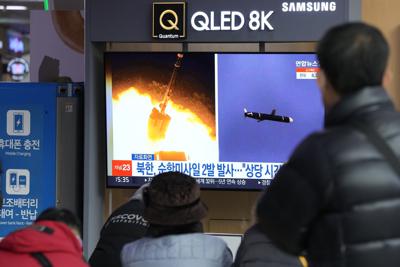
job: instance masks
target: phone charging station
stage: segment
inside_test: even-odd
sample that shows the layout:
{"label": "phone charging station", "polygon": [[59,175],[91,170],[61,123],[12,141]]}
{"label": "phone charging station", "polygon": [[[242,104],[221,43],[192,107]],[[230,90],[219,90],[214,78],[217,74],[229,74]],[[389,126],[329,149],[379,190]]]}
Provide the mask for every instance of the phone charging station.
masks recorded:
{"label": "phone charging station", "polygon": [[52,83],[0,83],[0,182],[1,204],[0,213],[0,238],[13,231],[31,224],[44,209],[57,206],[70,209],[78,214],[82,214],[82,136],[82,105],[83,83],[60,84]]}

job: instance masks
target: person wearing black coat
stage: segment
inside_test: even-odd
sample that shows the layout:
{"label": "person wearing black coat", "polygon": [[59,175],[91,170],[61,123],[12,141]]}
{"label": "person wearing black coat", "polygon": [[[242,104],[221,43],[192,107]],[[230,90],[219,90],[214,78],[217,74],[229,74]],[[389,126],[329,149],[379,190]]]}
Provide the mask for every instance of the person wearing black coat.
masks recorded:
{"label": "person wearing black coat", "polygon": [[147,184],[137,190],[131,199],[117,209],[111,214],[101,230],[100,237],[96,247],[89,260],[89,262],[91,267],[117,267],[122,266],[120,257],[121,251],[124,245],[144,237],[148,228],[148,222],[143,218],[144,210],[143,195],[142,197],[143,189],[149,185]]}
{"label": "person wearing black coat", "polygon": [[399,160],[400,150],[400,114],[396,112],[390,99],[382,86],[388,83],[390,75],[387,67],[389,47],[381,32],[374,27],[361,23],[352,23],[338,26],[330,30],[319,43],[317,53],[321,69],[318,79],[326,109],[325,129],[308,137],[297,148],[286,164],[282,167],[269,187],[260,199],[257,208],[257,214],[261,229],[272,240],[286,251],[296,255],[306,252],[310,267],[396,267],[400,266],[400,176],[388,162],[387,157],[371,141],[367,134],[355,125],[359,123],[378,134]]}
{"label": "person wearing black coat", "polygon": [[235,261],[232,267],[302,267],[300,260],[296,257],[285,252],[279,249],[269,240],[267,236],[260,231],[258,224],[255,224],[247,230],[240,245],[236,255]]}

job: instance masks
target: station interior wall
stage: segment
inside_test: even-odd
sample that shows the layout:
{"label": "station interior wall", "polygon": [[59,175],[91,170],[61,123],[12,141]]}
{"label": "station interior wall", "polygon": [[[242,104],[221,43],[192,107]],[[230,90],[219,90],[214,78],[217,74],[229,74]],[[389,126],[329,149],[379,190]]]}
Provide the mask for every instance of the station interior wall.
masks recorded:
{"label": "station interior wall", "polygon": [[400,6],[400,1],[396,0],[362,0],[362,20],[376,26],[382,31],[389,42],[391,50],[390,61],[390,68],[393,75],[391,84],[386,88],[394,101],[398,110],[400,110],[400,18],[399,14]]}

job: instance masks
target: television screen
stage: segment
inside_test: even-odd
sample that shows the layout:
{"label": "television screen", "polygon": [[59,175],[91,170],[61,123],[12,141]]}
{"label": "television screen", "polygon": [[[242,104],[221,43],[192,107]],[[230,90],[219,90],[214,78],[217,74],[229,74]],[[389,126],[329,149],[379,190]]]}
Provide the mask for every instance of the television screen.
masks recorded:
{"label": "television screen", "polygon": [[203,188],[257,190],[268,186],[280,167],[286,162],[296,146],[311,132],[321,129],[324,113],[320,94],[315,81],[319,67],[315,54],[205,53],[126,53],[105,53],[107,136],[107,186],[112,187],[136,187],[151,180],[154,175],[168,171],[178,171],[194,176]]}

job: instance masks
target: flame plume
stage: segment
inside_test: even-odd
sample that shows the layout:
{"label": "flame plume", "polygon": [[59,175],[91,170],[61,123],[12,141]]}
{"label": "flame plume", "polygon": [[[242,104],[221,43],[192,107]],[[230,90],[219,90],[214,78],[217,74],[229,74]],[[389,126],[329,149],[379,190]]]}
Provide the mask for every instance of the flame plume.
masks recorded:
{"label": "flame plume", "polygon": [[114,159],[131,159],[131,154],[154,154],[159,151],[180,151],[185,152],[189,160],[194,161],[218,161],[218,146],[217,139],[215,135],[215,125],[207,125],[194,113],[189,109],[170,101],[166,109],[166,113],[172,118],[164,139],[156,141],[150,139],[147,131],[148,127],[148,120],[153,108],[159,104],[148,94],[142,94],[134,86],[124,91],[112,100],[113,110],[113,125]]}

